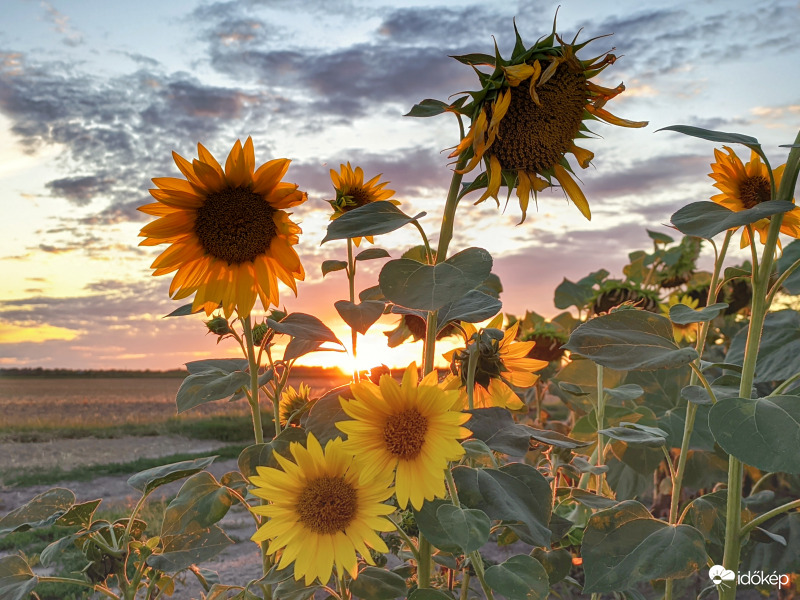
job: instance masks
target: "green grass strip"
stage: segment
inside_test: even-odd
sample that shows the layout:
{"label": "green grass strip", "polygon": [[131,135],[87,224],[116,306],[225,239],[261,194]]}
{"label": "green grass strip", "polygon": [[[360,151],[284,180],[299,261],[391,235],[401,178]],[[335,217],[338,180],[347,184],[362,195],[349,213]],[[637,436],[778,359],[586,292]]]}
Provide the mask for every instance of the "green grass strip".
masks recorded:
{"label": "green grass strip", "polygon": [[214,455],[218,455],[220,459],[237,458],[246,445],[227,445],[208,452],[198,453],[182,453],[154,458],[141,458],[128,462],[93,465],[69,469],[58,467],[42,469],[33,469],[29,468],[16,470],[2,474],[3,484],[7,486],[21,486],[48,485],[66,481],[90,481],[102,476],[133,474],[150,468],[187,460]]}

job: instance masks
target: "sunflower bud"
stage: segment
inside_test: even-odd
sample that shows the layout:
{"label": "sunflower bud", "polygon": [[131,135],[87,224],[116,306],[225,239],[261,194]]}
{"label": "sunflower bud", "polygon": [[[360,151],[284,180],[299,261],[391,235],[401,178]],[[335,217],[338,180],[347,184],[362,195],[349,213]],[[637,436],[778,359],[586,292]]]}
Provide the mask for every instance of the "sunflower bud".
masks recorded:
{"label": "sunflower bud", "polygon": [[255,346],[261,346],[269,330],[268,326],[265,322],[259,324],[254,327],[252,331],[253,335],[253,342]]}
{"label": "sunflower bud", "polygon": [[209,332],[219,336],[225,336],[233,333],[232,329],[231,329],[227,320],[222,316],[218,315],[204,322]]}

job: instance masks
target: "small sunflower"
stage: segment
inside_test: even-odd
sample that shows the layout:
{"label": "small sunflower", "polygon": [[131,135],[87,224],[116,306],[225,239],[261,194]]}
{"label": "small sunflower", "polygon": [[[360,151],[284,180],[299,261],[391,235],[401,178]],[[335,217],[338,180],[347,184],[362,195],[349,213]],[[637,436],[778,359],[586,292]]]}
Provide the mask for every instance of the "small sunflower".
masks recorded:
{"label": "small sunflower", "polygon": [[549,362],[527,357],[534,347],[536,342],[514,342],[520,322],[516,322],[504,333],[495,327],[500,325],[499,318],[486,328],[479,331],[471,324],[462,322],[467,347],[453,350],[443,355],[451,364],[451,374],[446,381],[446,387],[458,387],[461,393],[462,403],[466,406],[467,398],[468,364],[471,345],[478,354],[473,395],[474,408],[483,408],[496,406],[509,408],[513,410],[520,409],[523,405],[519,397],[510,386],[525,388],[533,386],[539,378],[534,373],[547,367]]}
{"label": "small sunflower", "polygon": [[[341,164],[339,173],[332,169],[330,171],[332,182],[336,192],[336,198],[329,201],[334,211],[329,220],[335,220],[349,211],[373,202],[387,200],[395,205],[400,205],[399,201],[389,199],[395,194],[394,190],[383,189],[389,182],[377,183],[382,174],[377,175],[365,183],[363,170],[359,167],[353,169],[348,161],[347,165]],[[357,237],[352,239],[356,246],[360,245],[362,237]],[[367,241],[373,243],[373,236],[366,236]]]}
{"label": "small sunflower", "polygon": [[[696,342],[699,328],[699,323],[677,324],[673,322],[672,327],[674,340],[679,344],[685,339],[688,343],[692,343]],[[663,303],[659,305],[662,312],[665,316],[669,318],[670,308],[678,304],[682,304],[696,310],[700,302],[689,295],[683,295],[679,297],[676,293],[669,297],[668,303]]]}
{"label": "small sunflower", "polygon": [[605,110],[603,105],[626,89],[622,83],[615,88],[603,87],[590,80],[616,61],[616,56],[607,52],[587,60],[579,60],[575,54],[591,41],[566,43],[554,32],[528,49],[514,28],[517,42],[509,60],[504,60],[497,51],[496,57],[482,56],[479,60],[468,56],[456,58],[473,66],[484,64],[495,68],[491,75],[476,70],[483,88],[469,93],[473,100],[461,110],[471,117],[471,129],[449,157],[456,157],[465,152],[469,161],[461,173],[471,172],[483,159],[486,166],[484,178],[485,191],[476,204],[492,196],[497,202],[501,183],[516,188],[522,215],[520,223],[525,220],[530,197],[551,186],[554,178],[587,219],[591,218],[589,205],[582,191],[571,175],[572,169],[564,156],[569,152],[583,169],[587,168],[594,156],[593,152],[576,146],[575,139],[588,137],[589,131],[583,121],[598,120],[623,127],[644,127],[648,122],[634,122],[618,118]]}
{"label": "small sunflower", "polygon": [[295,413],[304,409],[311,400],[310,396],[311,390],[310,386],[301,382],[297,390],[290,385],[282,392],[279,405],[279,409],[280,423],[281,427],[286,427],[288,421]]}
{"label": "small sunflower", "polygon": [[198,158],[190,162],[173,151],[173,158],[186,179],[166,177],[152,179],[157,188],[149,190],[157,202],[138,207],[140,211],[159,218],[142,228],[140,236],[146,238],[139,245],[171,244],[152,264],[156,276],[176,271],[168,292],[175,300],[194,295],[192,310],[204,309],[208,316],[221,305],[226,318],[236,311],[240,317],[248,317],[258,296],[265,308],[278,303],[278,279],[296,292],[296,280],[303,280],[305,275],[298,256],[292,246],[298,243],[301,229],[289,219],[289,214],[283,210],[304,203],[308,197],[296,185],[282,181],[290,163],[288,159],[271,160],[256,170],[252,138],[248,138],[243,147],[238,139],[229,154],[224,170],[207,149],[198,143]]}
{"label": "small sunflower", "polygon": [[[751,160],[745,165],[730,147],[723,146],[727,154],[715,148],[715,162],[711,164],[712,172],[708,175],[717,182],[714,185],[721,193],[711,197],[712,201],[736,212],[752,208],[761,203],[772,200],[772,191],[769,168],[757,153],[751,150]],[[800,237],[800,206],[784,214],[780,229],[780,232],[795,238]],[[753,223],[753,229],[758,232],[760,240],[764,244],[769,227],[769,217]],[[784,172],[785,164],[772,170],[775,187],[779,187]],[[740,244],[742,249],[751,243],[749,231],[744,227]]]}
{"label": "small sunflower", "polygon": [[272,554],[282,550],[277,568],[282,569],[294,562],[294,579],[304,578],[307,586],[317,579],[324,584],[329,581],[334,564],[339,574],[348,572],[354,579],[357,575],[357,550],[368,564],[374,564],[368,548],[383,552],[389,551],[378,533],[394,530],[393,524],[383,517],[394,512],[395,508],[382,503],[392,495],[391,476],[383,472],[373,472],[369,478],[355,468],[352,455],[344,450],[341,438],[329,441],[323,449],[313,434],[309,434],[305,448],[298,442],[290,443],[290,449],[294,462],[277,454],[273,454],[283,470],[267,467],[257,467],[258,475],[249,478],[256,487],[251,491],[255,496],[267,500],[269,504],[252,507],[253,513],[270,518],[251,538],[255,542],[270,541],[267,553]]}
{"label": "small sunflower", "polygon": [[398,504],[402,510],[410,503],[418,511],[426,500],[445,497],[445,472],[449,461],[458,460],[465,452],[458,440],[469,437],[470,431],[462,426],[471,415],[453,409],[459,400],[457,392],[444,390],[437,385],[436,372],[432,372],[418,383],[416,364],[410,363],[399,385],[390,375],[382,375],[377,385],[365,380],[350,385],[354,400],[340,399],[343,411],[354,420],[336,422],[337,427],[349,437],[343,447],[356,455],[356,460],[363,477],[396,471],[395,485]]}

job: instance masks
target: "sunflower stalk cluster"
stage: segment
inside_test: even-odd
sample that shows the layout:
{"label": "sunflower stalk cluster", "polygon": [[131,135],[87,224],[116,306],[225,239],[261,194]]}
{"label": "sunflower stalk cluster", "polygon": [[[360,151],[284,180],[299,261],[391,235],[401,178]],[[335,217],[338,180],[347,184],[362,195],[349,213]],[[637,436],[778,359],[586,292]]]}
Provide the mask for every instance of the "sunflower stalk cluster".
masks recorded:
{"label": "sunflower stalk cluster", "polygon": [[[204,312],[204,327],[242,354],[190,362],[175,401],[180,414],[210,402],[243,400],[252,415],[253,442],[240,453],[235,470],[218,477],[207,470],[215,456],[150,468],[129,478],[140,497],[129,515],[112,523],[95,515],[100,500],[80,502],[65,488],[48,490],[0,519],[0,535],[49,524],[69,526],[71,533],[42,550],[38,561],[50,567],[67,546],[78,548],[88,563],[82,574],[66,577],[37,573],[22,554],[0,557],[0,588],[12,598],[25,598],[41,583],[78,585],[89,594],[120,600],[180,597],[185,576],[198,580],[203,598],[271,599],[350,598],[427,600],[501,596],[513,600],[574,596],[677,599],[716,592],[722,600],[736,598],[737,581],[714,573],[784,569],[786,586],[798,586],[799,558],[775,548],[800,544],[798,503],[800,354],[785,348],[799,342],[800,312],[790,306],[800,291],[800,240],[800,217],[793,198],[800,165],[800,135],[784,166],[773,169],[756,138],[683,126],[666,128],[717,144],[710,173],[716,191],[709,201],[685,205],[670,218],[682,240],[648,230],[653,250],[632,252],[619,280],[603,268],[554,289],[554,305],[563,312],[549,320],[528,310],[522,318],[503,316],[502,287],[489,251],[479,247],[454,248],[461,199],[478,193],[477,203],[516,191],[522,223],[545,189],[558,187],[588,220],[589,202],[574,177],[575,166],[587,168],[595,155],[583,146],[598,123],[638,128],[647,123],[620,119],[605,108],[625,87],[603,87],[596,78],[618,60],[610,51],[586,58],[588,44],[553,33],[527,47],[515,26],[512,54],[470,54],[454,58],[476,72],[478,90],[456,94],[454,101],[422,100],[408,115],[454,117],[453,167],[436,239],[423,212],[412,214],[383,179],[347,162],[330,171],[332,192],[318,203],[332,211],[321,243],[340,242],[348,254],[321,262],[321,276],[344,270],[348,295],[333,305],[342,322],[277,307],[306,277],[299,255],[302,215],[309,196],[287,180],[289,159],[273,159],[257,167],[253,139],[235,142],[223,166],[201,143],[193,160],[172,154],[181,177],[157,177],[144,213],[155,218],[141,229],[142,246],[166,246],[152,264],[154,276],[171,275],[170,297],[188,302],[167,316],[187,319]],[[234,543],[220,524],[231,509],[247,515],[264,573],[252,581],[224,581],[202,565]],[[363,369],[367,335],[381,320],[402,319],[386,336],[389,347],[420,340],[419,362]],[[341,358],[342,384],[331,389],[299,376],[298,362],[325,351]],[[155,489],[182,479],[183,485],[164,510],[159,529],[146,524],[141,515]],[[726,268],[730,243],[738,229],[751,263]],[[392,233],[406,227],[420,239],[411,249],[389,247]],[[377,278],[359,291],[355,285],[374,271],[357,268],[367,261],[380,261]],[[713,272],[698,269],[701,247],[714,249]],[[733,311],[733,289],[748,281],[749,296]],[[746,164],[734,152],[737,143],[751,152]],[[350,347],[339,339],[337,329],[350,334]],[[388,250],[371,245],[382,235]]]}

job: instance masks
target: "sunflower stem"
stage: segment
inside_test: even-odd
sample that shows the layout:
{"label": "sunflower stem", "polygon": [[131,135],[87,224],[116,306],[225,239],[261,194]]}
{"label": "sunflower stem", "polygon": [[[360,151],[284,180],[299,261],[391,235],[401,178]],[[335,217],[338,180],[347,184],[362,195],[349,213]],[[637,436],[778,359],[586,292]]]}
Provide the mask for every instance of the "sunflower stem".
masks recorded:
{"label": "sunflower stem", "polygon": [[470,410],[474,410],[474,396],[475,378],[477,367],[479,349],[476,343],[470,345],[470,341],[468,339],[467,343],[469,347],[469,353],[467,369],[467,380],[466,387],[467,391],[468,407]]}
{"label": "sunflower stem", "polygon": [[464,569],[461,584],[461,589],[459,597],[459,600],[467,600],[468,598],[470,575],[469,569]]}
{"label": "sunflower stem", "polygon": [[415,560],[419,563],[419,552],[417,547],[412,540],[408,535],[402,528],[400,524],[395,521],[390,516],[389,520],[392,522],[401,538],[405,541],[406,544],[409,548]]}
{"label": "sunflower stem", "polygon": [[[254,430],[255,443],[259,444],[264,442],[259,400],[258,370],[253,339],[253,335],[251,319],[249,316],[241,319],[247,350],[247,357],[251,379],[250,384],[251,395],[249,399]],[[278,421],[276,421],[276,435],[280,433],[280,426]]]}
{"label": "sunflower stem", "polygon": [[[351,303],[355,303],[355,274],[356,266],[353,254],[353,242],[351,238],[347,238],[347,273],[349,289],[349,299]],[[359,380],[359,373],[356,360],[357,354],[357,339],[358,333],[355,328],[351,324],[351,330],[352,352],[354,368],[353,378],[354,382]]]}
{"label": "sunflower stem", "polygon": [[[677,524],[682,490],[682,483],[688,458],[690,440],[692,435],[698,407],[696,403],[687,403],[687,407],[683,435],[672,484],[669,519],[671,525]],[[723,243],[718,253],[715,245],[715,263],[707,298],[706,305],[711,305],[716,301],[717,287],[720,281],[720,276],[726,255],[734,230],[728,230],[725,235]],[[701,324],[698,334],[695,348],[699,357],[702,356],[709,328],[711,322],[707,321]],[[702,375],[697,365],[693,364],[690,385],[696,385]],[[674,580],[668,579],[665,586],[665,600],[672,600]],[[713,401],[715,397],[707,381],[703,378],[704,385]]]}
{"label": "sunflower stem", "polygon": [[[604,462],[604,437],[601,431],[604,426],[605,399],[603,383],[604,375],[603,366],[596,362],[597,408],[597,430],[598,434],[597,447],[597,467],[603,466]],[[604,485],[604,473],[598,473],[597,478],[597,494],[601,496]]]}
{"label": "sunflower stem", "polygon": [[[783,213],[770,217],[770,224],[762,255],[761,264],[756,274],[755,265],[752,278],[753,296],[751,308],[751,317],[745,349],[739,393],[740,397],[750,398],[758,353],[767,306],[766,297],[781,225],[783,218]],[[729,460],[725,539],[723,565],[727,569],[737,571],[740,559],[742,526],[741,513],[743,474],[743,463],[730,454]],[[795,184],[800,168],[800,146],[791,149],[778,192],[772,187],[772,199],[791,202]],[[720,600],[736,600],[736,579],[726,587],[719,590]],[[800,131],[795,139],[795,145],[800,144]],[[751,245],[755,244],[755,240],[751,238]]]}
{"label": "sunflower stem", "polygon": [[417,572],[418,584],[418,588],[423,589],[430,588],[432,553],[432,544],[420,532],[419,537],[419,556]]}
{"label": "sunflower stem", "polygon": [[759,526],[769,520],[779,515],[789,511],[795,508],[800,508],[800,499],[795,500],[779,506],[753,519],[740,528],[740,536],[742,539],[753,529]]}
{"label": "sunflower stem", "polygon": [[445,470],[445,476],[447,484],[453,504],[457,507],[461,507],[460,501],[458,495],[457,488],[454,481],[451,470],[449,464]]}
{"label": "sunflower stem", "polygon": [[423,349],[424,367],[423,375],[426,375],[433,371],[434,367],[436,334],[438,313],[437,311],[431,311],[427,313],[426,326],[426,336]]}
{"label": "sunflower stem", "polygon": [[[466,153],[462,152],[459,156],[456,163],[449,188],[441,224],[438,245],[435,260],[436,264],[444,261],[447,257],[447,251],[453,235],[455,214],[459,200],[458,196],[460,189],[463,175],[458,172],[464,168],[467,162]],[[464,139],[464,127],[459,115],[460,139]]]}
{"label": "sunflower stem", "polygon": [[470,553],[469,556],[474,569],[487,600],[494,600],[492,589],[490,588],[485,580],[482,555],[477,550]]}

